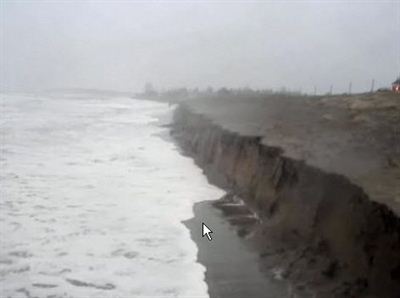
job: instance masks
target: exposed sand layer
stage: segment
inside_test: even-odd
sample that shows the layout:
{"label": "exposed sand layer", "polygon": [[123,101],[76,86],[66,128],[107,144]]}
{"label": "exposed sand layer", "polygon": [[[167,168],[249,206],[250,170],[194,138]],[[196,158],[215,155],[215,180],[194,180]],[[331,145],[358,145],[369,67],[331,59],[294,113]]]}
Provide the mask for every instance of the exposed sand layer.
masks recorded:
{"label": "exposed sand layer", "polygon": [[179,106],[175,114],[173,134],[186,152],[194,157],[212,182],[231,192],[217,204],[240,234],[259,251],[260,264],[268,272],[290,280],[294,288],[302,291],[311,289],[317,297],[397,297],[400,292],[400,243],[399,194],[399,137],[400,98],[392,94],[376,94],[363,96],[316,98],[275,97],[246,99],[240,98],[212,98],[194,101]]}
{"label": "exposed sand layer", "polygon": [[400,95],[392,93],[380,93],[346,96],[310,97],[297,97],[271,96],[267,98],[251,98],[229,97],[207,98],[191,101],[187,106],[192,112],[202,115],[224,129],[245,136],[259,136],[263,144],[272,147],[278,147],[282,149],[282,155],[297,160],[303,160],[308,164],[330,173],[342,174],[363,188],[372,200],[384,203],[400,215]]}

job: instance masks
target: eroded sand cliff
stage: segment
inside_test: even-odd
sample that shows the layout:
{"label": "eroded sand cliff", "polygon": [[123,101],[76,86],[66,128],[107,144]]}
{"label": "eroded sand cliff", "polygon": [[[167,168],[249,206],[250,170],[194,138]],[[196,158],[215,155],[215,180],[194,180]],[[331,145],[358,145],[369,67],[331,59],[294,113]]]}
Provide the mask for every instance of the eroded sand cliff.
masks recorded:
{"label": "eroded sand cliff", "polygon": [[[363,109],[354,109],[355,100],[348,103],[350,97],[324,99],[303,99],[283,98],[278,102],[274,99],[258,99],[244,104],[240,99],[204,99],[179,105],[175,113],[173,135],[184,149],[204,170],[211,182],[228,190],[229,194],[216,203],[242,235],[260,251],[260,263],[266,272],[274,272],[276,276],[289,279],[299,291],[312,288],[317,297],[400,297],[400,219],[398,215],[398,163],[397,149],[396,128],[399,103],[386,100],[392,104],[381,105],[382,111],[372,104],[379,105],[376,98],[360,98]],[[367,135],[371,138],[362,143],[362,139],[348,140],[348,134],[355,132],[358,136]],[[376,197],[378,188],[384,197]],[[382,128],[388,135],[378,135]],[[310,152],[302,157],[300,152]],[[328,147],[329,140],[335,143]],[[369,181],[366,177],[376,177]]]}

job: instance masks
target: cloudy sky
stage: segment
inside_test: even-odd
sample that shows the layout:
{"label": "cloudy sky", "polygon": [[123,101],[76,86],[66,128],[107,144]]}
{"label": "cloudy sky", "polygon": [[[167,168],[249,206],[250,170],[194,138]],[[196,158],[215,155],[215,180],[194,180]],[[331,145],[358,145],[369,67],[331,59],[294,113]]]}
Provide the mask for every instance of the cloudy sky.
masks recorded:
{"label": "cloudy sky", "polygon": [[326,92],[332,83],[335,92],[345,91],[352,80],[353,91],[365,91],[370,88],[371,80],[375,78],[377,87],[389,85],[400,73],[400,1],[220,1],[8,1],[1,0],[1,61],[1,90],[30,90],[74,87],[140,91],[147,80],[161,89],[182,86],[204,88],[208,86],[271,88],[279,89],[283,86],[309,92],[316,86],[319,92]]}

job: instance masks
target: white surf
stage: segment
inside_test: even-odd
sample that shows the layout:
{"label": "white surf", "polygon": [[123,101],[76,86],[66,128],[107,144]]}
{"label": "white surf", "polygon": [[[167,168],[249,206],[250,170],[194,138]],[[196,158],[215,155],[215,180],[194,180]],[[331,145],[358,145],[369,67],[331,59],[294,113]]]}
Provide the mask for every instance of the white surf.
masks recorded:
{"label": "white surf", "polygon": [[26,296],[53,297],[207,297],[207,286],[204,281],[204,267],[196,262],[197,249],[181,221],[192,217],[193,202],[221,197],[222,191],[208,184],[200,169],[190,159],[180,155],[175,145],[158,136],[168,130],[157,125],[157,117],[173,112],[166,104],[123,98],[98,98],[83,94],[64,96],[15,95],[1,94],[1,128],[0,268],[0,297],[22,297]]}

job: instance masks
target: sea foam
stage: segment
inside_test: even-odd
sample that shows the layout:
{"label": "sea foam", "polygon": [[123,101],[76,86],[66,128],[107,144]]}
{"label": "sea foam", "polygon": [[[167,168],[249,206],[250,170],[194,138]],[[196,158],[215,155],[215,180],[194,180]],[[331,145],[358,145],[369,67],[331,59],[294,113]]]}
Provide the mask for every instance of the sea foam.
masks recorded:
{"label": "sea foam", "polygon": [[190,159],[181,155],[174,144],[160,137],[168,129],[158,125],[156,120],[173,111],[167,104],[124,98],[96,98],[88,95],[56,96],[2,94],[1,99],[1,165],[0,182],[1,186],[0,211],[0,297],[35,296],[76,297],[208,297],[204,276],[205,268],[196,261],[197,248],[181,221],[191,217],[194,202],[221,197],[223,192],[210,184]]}

